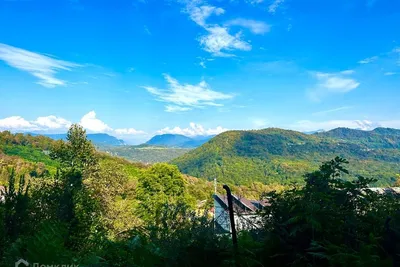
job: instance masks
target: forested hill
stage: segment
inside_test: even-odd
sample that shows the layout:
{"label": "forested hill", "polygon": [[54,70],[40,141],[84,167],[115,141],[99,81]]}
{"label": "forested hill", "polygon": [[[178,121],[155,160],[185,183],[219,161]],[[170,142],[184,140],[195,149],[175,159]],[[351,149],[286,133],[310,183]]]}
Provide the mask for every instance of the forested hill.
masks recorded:
{"label": "forested hill", "polygon": [[390,185],[400,171],[400,130],[380,128],[370,131],[353,130],[342,128],[335,129],[327,132],[308,135],[300,132],[271,128],[261,130],[241,131],[228,131],[217,136],[202,146],[172,161],[183,173],[208,179],[218,178],[219,181],[230,182],[238,184],[247,184],[257,180],[266,183],[280,182],[285,184],[295,181],[301,181],[302,175],[315,169],[321,162],[336,156],[341,156],[349,159],[353,166],[352,173],[356,175],[361,175],[378,179],[378,185]]}

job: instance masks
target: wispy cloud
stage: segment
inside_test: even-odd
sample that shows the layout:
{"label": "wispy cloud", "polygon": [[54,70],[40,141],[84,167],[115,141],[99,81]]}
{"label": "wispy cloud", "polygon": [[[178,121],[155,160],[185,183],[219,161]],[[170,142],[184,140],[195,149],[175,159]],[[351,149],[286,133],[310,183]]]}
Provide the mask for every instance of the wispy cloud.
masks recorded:
{"label": "wispy cloud", "polygon": [[225,25],[230,26],[240,26],[249,29],[252,33],[261,35],[265,33],[270,31],[271,26],[265,23],[265,22],[248,19],[238,18],[237,19],[231,20],[225,23]]}
{"label": "wispy cloud", "polygon": [[252,5],[255,5],[260,4],[264,2],[264,0],[246,0],[246,2]]}
{"label": "wispy cloud", "polygon": [[144,32],[148,35],[152,35],[152,34],[147,26],[145,24],[144,28]]}
{"label": "wispy cloud", "polygon": [[66,85],[66,81],[60,79],[55,77],[56,73],[60,71],[70,71],[74,68],[82,66],[81,65],[74,63],[57,59],[46,55],[32,52],[22,49],[0,43],[0,60],[2,60],[10,66],[29,73],[39,79],[37,83],[45,87],[52,88],[58,86]]}
{"label": "wispy cloud", "polygon": [[284,0],[274,0],[269,6],[268,8],[268,12],[274,14],[275,14],[277,10],[284,2]]}
{"label": "wispy cloud", "polygon": [[205,58],[199,57],[197,58],[201,61],[197,64],[200,66],[205,69],[207,68],[206,63],[207,62],[213,61],[215,59],[211,58]]}
{"label": "wispy cloud", "polygon": [[378,56],[374,56],[372,57],[366,58],[364,59],[359,61],[358,63],[361,64],[368,64],[374,62],[380,58]]}
{"label": "wispy cloud", "polygon": [[228,52],[233,50],[250,51],[253,47],[247,42],[242,40],[242,34],[243,33],[239,32],[232,36],[228,31],[227,27],[216,26],[206,27],[208,34],[199,38],[200,43],[204,50],[210,53],[214,56],[221,57],[230,57],[235,55]]}
{"label": "wispy cloud", "polygon": [[140,135],[147,134],[143,131],[134,129],[135,128],[121,128],[119,129],[115,129],[114,132],[118,135],[122,136],[127,135]]}
{"label": "wispy cloud", "polygon": [[327,114],[336,112],[344,110],[352,109],[354,107],[348,106],[344,106],[342,107],[341,107],[333,109],[326,110],[312,113],[312,115],[325,115]]}
{"label": "wispy cloud", "polygon": [[156,133],[159,134],[179,134],[192,137],[195,136],[201,136],[216,135],[229,130],[225,128],[220,126],[219,126],[215,128],[211,128],[205,129],[202,125],[191,122],[189,127],[185,128],[177,127],[172,127],[174,128],[167,127],[157,131]]}
{"label": "wispy cloud", "polygon": [[167,74],[164,74],[164,77],[168,84],[168,89],[161,90],[157,88],[148,86],[143,86],[147,91],[153,95],[160,101],[161,101],[173,104],[173,105],[166,105],[166,111],[170,112],[181,111],[185,111],[190,110],[194,108],[199,108],[207,106],[221,106],[223,105],[215,102],[217,100],[224,100],[233,98],[233,95],[229,94],[226,94],[212,90],[208,84],[203,80],[199,84],[195,85],[187,84],[180,84],[178,81]]}
{"label": "wispy cloud", "polygon": [[355,71],[348,70],[337,73],[326,73],[320,72],[312,73],[314,78],[318,81],[312,90],[308,90],[308,95],[312,100],[317,101],[321,100],[325,96],[331,93],[346,93],[357,88],[361,84],[353,78],[349,77]]}
{"label": "wispy cloud", "polygon": [[209,17],[214,14],[216,15],[220,15],[225,13],[224,9],[213,6],[207,5],[200,6],[196,6],[194,2],[192,2],[186,7],[186,11],[189,15],[192,20],[200,26],[205,26],[206,24],[205,20]]}
{"label": "wispy cloud", "polygon": [[182,112],[187,111],[192,109],[188,107],[177,106],[173,105],[169,105],[165,106],[165,108],[166,113],[167,112],[172,112],[170,113],[177,112]]}
{"label": "wispy cloud", "polygon": [[[212,15],[221,15],[225,13],[225,10],[221,8],[209,5],[201,5],[201,1],[188,1],[184,10],[195,23],[203,28],[208,33],[197,38],[201,47],[206,51],[217,57],[231,57],[235,55],[230,52],[235,50],[248,51],[252,49],[252,46],[247,42],[242,39],[242,32],[240,31],[234,34],[230,34],[228,25],[224,26],[216,24],[210,24],[205,21]],[[258,28],[256,30],[260,31],[262,29]]]}
{"label": "wispy cloud", "polygon": [[384,75],[386,76],[390,76],[395,75],[398,73],[394,72],[385,72]]}

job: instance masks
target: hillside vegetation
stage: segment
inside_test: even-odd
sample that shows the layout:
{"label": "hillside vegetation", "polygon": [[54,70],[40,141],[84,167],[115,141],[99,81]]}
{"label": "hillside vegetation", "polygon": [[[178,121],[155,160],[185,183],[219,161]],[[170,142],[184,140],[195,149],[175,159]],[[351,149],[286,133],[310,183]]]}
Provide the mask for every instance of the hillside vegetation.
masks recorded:
{"label": "hillside vegetation", "polygon": [[172,161],[184,173],[198,177],[209,179],[217,178],[220,182],[229,182],[237,184],[248,184],[255,180],[265,183],[279,183],[286,184],[296,181],[301,182],[303,174],[315,170],[323,162],[337,156],[346,157],[352,164],[350,171],[355,175],[366,175],[377,179],[376,185],[391,185],[395,180],[396,174],[400,173],[400,130],[379,128],[369,132],[340,128],[327,132],[308,135],[299,132],[272,128],[262,130],[242,131],[228,131],[217,136],[202,146]]}
{"label": "hillside vegetation", "polygon": [[[182,175],[176,166],[163,163],[147,166],[97,152],[80,126],[72,125],[65,142],[26,135],[14,135],[7,132],[0,133],[0,184],[5,186],[2,190],[0,204],[0,266],[13,266],[21,258],[27,260],[31,265],[46,266],[149,266],[191,267],[210,266],[239,266],[248,267],[271,266],[399,266],[400,199],[391,194],[380,195],[366,188],[375,181],[369,178],[357,177],[351,182],[342,179],[350,174],[346,169],[348,162],[340,157],[325,162],[316,171],[305,174],[302,187],[292,186],[282,191],[282,187],[269,187],[255,182],[244,192],[256,195],[269,203],[258,215],[258,230],[240,230],[238,236],[238,249],[233,248],[229,235],[217,234],[210,211],[213,188],[212,183],[192,177]],[[223,146],[230,147],[238,132],[229,134],[232,140],[224,139]],[[240,196],[245,188],[231,186],[233,193]],[[217,184],[218,193],[223,193],[222,184]],[[259,193],[279,188],[280,192]],[[304,136],[298,136],[296,141],[305,142]],[[50,171],[49,165],[56,170]]]}

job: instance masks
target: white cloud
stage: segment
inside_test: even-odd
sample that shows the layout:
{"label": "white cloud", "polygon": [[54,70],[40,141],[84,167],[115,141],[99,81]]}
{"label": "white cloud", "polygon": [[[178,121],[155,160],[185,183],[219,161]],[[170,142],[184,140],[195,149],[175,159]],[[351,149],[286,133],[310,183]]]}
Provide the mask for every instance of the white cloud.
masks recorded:
{"label": "white cloud", "polygon": [[[225,13],[224,9],[208,5],[199,5],[203,1],[188,1],[184,10],[195,23],[208,32],[199,38],[198,39],[202,48],[206,51],[217,57],[230,57],[235,55],[226,52],[237,50],[248,51],[252,48],[249,43],[241,39],[242,35],[240,31],[233,35],[229,33],[229,28],[215,24],[209,24],[205,21],[212,15],[220,15]],[[256,24],[254,29],[257,31],[262,31],[261,26]]]}
{"label": "white cloud", "polygon": [[213,14],[218,15],[224,14],[225,10],[224,9],[213,6],[206,5],[202,6],[196,6],[192,3],[187,6],[186,11],[189,15],[191,19],[199,25],[201,26],[205,26],[206,24],[205,20]]}
{"label": "white cloud", "polygon": [[[49,116],[39,117],[35,120],[29,121],[19,116],[14,116],[2,119],[0,119],[0,130],[9,130],[19,132],[29,132],[27,131],[43,132],[62,133],[66,132],[72,123],[66,119],[52,115]],[[143,131],[134,129],[135,128],[125,128],[113,129],[106,124],[102,121],[96,118],[96,113],[93,111],[91,111],[82,117],[79,124],[84,128],[90,132],[107,133],[118,136],[126,137],[129,138],[129,136],[143,136],[147,134]]]}
{"label": "white cloud", "polygon": [[165,111],[168,112],[182,112],[187,111],[192,109],[188,107],[184,107],[172,105],[168,105],[166,106],[165,107]]}
{"label": "white cloud", "polygon": [[201,136],[216,135],[223,132],[227,131],[229,130],[220,126],[213,128],[205,129],[202,125],[191,122],[190,127],[186,128],[182,128],[178,127],[171,128],[167,127],[156,132],[158,134],[179,134],[187,136]]}
{"label": "white cloud", "polygon": [[234,96],[230,94],[226,94],[212,90],[208,84],[203,80],[199,84],[195,85],[187,84],[180,84],[178,81],[167,74],[163,74],[168,84],[168,89],[161,90],[157,88],[147,86],[143,86],[147,91],[157,97],[158,100],[169,103],[174,104],[173,106],[167,106],[167,111],[171,112],[176,111],[183,111],[188,110],[194,108],[199,108],[207,106],[221,106],[223,105],[215,102],[217,100],[221,100],[230,99]]}
{"label": "white cloud", "polygon": [[264,0],[246,0],[247,3],[254,5],[259,4],[264,2]]}
{"label": "white cloud", "polygon": [[95,132],[108,132],[113,130],[106,124],[102,121],[96,118],[96,114],[94,111],[90,111],[90,112],[84,115],[79,123],[81,126],[90,131]]}
{"label": "white cloud", "polygon": [[37,126],[28,121],[23,118],[19,116],[11,116],[11,117],[0,119],[0,129],[3,130],[27,130],[25,131],[32,130],[36,130],[37,128]]}
{"label": "white cloud", "polygon": [[63,118],[50,115],[51,116],[43,117],[38,117],[33,123],[41,128],[54,129],[65,129],[69,128],[72,123],[69,121]]}
{"label": "white cloud", "polygon": [[284,0],[273,0],[275,1],[271,3],[268,8],[268,12],[274,14],[275,14],[276,11],[279,7],[280,6],[284,3]]}
{"label": "white cloud", "polygon": [[341,71],[340,74],[346,75],[350,75],[355,73],[355,71],[353,70],[344,70],[346,71]]}
{"label": "white cloud", "polygon": [[230,26],[240,26],[246,28],[248,28],[252,33],[257,34],[263,34],[270,31],[270,25],[266,24],[265,22],[248,19],[239,18],[237,19],[231,20],[225,23],[225,25]]}
{"label": "white cloud", "polygon": [[152,34],[147,26],[145,24],[144,28],[144,32],[148,35],[152,35]]}
{"label": "white cloud", "polygon": [[316,78],[317,82],[314,88],[308,91],[308,95],[312,100],[319,101],[323,97],[330,93],[346,93],[357,88],[361,84],[356,80],[347,76],[354,73],[354,71],[349,70],[336,73],[329,73],[317,72],[312,74]]}
{"label": "white cloud", "polygon": [[205,69],[206,67],[205,61],[203,60],[202,59],[199,63],[200,66]]}
{"label": "white cloud", "polygon": [[204,50],[210,53],[214,56],[221,57],[230,57],[235,55],[230,53],[226,53],[226,51],[240,50],[243,51],[249,51],[253,48],[249,43],[241,39],[242,35],[240,31],[234,35],[231,35],[228,28],[216,25],[205,28],[209,34],[199,37],[200,44]]}
{"label": "white cloud", "polygon": [[362,60],[361,60],[357,63],[362,64],[368,64],[373,62],[379,59],[379,58],[378,56],[374,56],[372,57],[366,58]]}
{"label": "white cloud", "polygon": [[122,128],[120,129],[115,129],[114,132],[118,135],[140,135],[147,134],[143,131],[134,129],[135,128]]}
{"label": "white cloud", "polygon": [[0,130],[24,131],[48,131],[61,129],[66,130],[72,123],[62,118],[51,115],[46,117],[39,117],[35,120],[29,121],[19,116],[14,116],[2,119],[0,119]]}
{"label": "white cloud", "polygon": [[335,92],[347,92],[352,90],[358,87],[359,83],[355,80],[351,78],[346,78],[337,74],[327,73],[322,73],[320,72],[316,74],[316,77],[319,81],[319,86],[323,87],[330,91]]}
{"label": "white cloud", "polygon": [[55,75],[60,70],[70,71],[74,68],[79,67],[80,65],[70,62],[56,59],[52,57],[37,53],[32,52],[11,46],[4,44],[0,43],[0,60],[4,61],[9,65],[20,70],[25,71],[29,73],[39,79],[37,83],[43,86],[50,88],[65,85],[66,81],[56,78]]}

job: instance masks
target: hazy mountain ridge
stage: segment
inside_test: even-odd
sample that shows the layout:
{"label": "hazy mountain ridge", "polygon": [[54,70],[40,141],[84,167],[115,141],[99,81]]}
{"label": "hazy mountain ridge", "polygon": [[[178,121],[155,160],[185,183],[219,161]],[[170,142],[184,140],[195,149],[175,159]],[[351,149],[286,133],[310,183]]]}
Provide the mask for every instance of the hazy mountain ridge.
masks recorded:
{"label": "hazy mountain ridge", "polygon": [[[108,134],[104,133],[97,133],[93,134],[87,134],[87,136],[88,140],[93,141],[91,142],[96,145],[100,145],[119,146],[126,145],[126,143],[122,140]],[[42,135],[50,138],[56,140],[66,140],[67,134],[50,134],[32,133],[28,133],[34,136]]]}
{"label": "hazy mountain ridge", "polygon": [[151,145],[182,148],[194,148],[199,146],[203,144],[215,136],[205,136],[189,137],[184,135],[176,134],[163,134],[161,135],[157,135],[153,137],[148,141],[147,140],[146,144]]}

